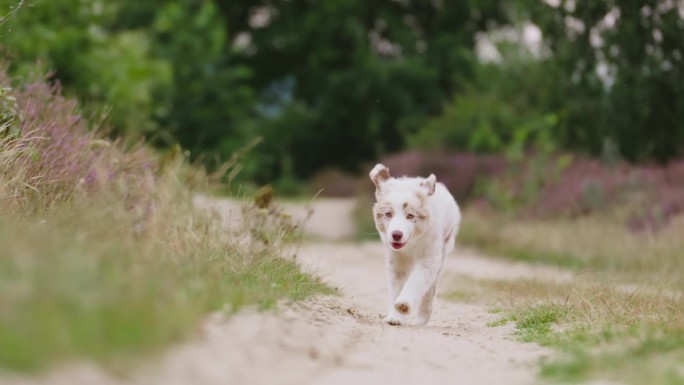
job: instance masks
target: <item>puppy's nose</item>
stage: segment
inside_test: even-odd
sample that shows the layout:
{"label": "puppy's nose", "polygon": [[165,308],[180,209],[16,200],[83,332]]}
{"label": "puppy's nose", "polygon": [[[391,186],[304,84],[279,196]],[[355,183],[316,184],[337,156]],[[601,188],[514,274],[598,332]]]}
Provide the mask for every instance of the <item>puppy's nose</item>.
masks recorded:
{"label": "puppy's nose", "polygon": [[393,230],[392,235],[393,240],[398,241],[402,239],[403,233],[400,231],[394,231]]}

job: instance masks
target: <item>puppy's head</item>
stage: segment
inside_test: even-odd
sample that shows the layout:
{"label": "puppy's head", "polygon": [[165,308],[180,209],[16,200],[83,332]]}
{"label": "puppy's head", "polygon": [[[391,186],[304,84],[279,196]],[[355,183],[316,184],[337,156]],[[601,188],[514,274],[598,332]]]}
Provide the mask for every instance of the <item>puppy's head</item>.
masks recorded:
{"label": "puppy's head", "polygon": [[375,224],[382,240],[388,247],[394,250],[400,250],[412,241],[424,234],[430,219],[431,213],[426,201],[435,192],[436,178],[433,173],[427,178],[392,178],[387,167],[381,164],[377,164],[370,173],[370,177],[376,187],[375,197],[377,201],[373,208]]}

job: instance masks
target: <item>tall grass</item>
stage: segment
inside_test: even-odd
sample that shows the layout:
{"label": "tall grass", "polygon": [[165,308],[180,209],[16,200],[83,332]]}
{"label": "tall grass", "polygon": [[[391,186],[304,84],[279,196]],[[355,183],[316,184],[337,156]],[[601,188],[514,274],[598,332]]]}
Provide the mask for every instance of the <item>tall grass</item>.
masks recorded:
{"label": "tall grass", "polygon": [[[207,179],[187,165],[181,153],[158,157],[142,144],[131,146],[107,139],[80,115],[75,102],[60,95],[59,87],[40,80],[14,86],[3,72],[0,81],[4,89],[1,116],[5,128],[0,134],[0,366],[16,370],[43,370],[64,361],[82,358],[106,362],[140,356],[189,337],[206,314],[214,309],[232,312],[252,303],[267,309],[283,298],[300,299],[327,289],[318,280],[302,273],[287,255],[287,246],[292,237],[292,224],[274,208],[258,209],[245,203],[242,226],[236,231],[227,231],[219,214],[196,209],[192,204],[193,189],[187,182],[206,184]],[[255,234],[269,234],[268,239]]]}

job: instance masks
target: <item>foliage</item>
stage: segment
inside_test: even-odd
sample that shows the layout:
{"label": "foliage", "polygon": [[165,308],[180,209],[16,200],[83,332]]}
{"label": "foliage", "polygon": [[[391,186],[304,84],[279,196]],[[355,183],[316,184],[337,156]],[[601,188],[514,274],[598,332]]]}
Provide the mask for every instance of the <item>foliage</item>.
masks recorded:
{"label": "foliage", "polygon": [[588,150],[595,154],[601,154],[607,140],[615,144],[621,155],[632,161],[654,159],[664,162],[681,153],[684,135],[680,122],[684,119],[684,51],[684,15],[680,4],[670,1],[562,1],[555,2],[523,1],[519,10],[523,18],[529,18],[541,28],[547,53],[543,63],[558,74],[554,83],[547,85],[555,90],[555,97],[548,100],[545,108],[563,112],[564,117],[558,136],[559,142],[571,149]]}
{"label": "foliage", "polygon": [[[455,2],[420,0],[370,2],[357,0],[300,1],[130,0],[36,0],[13,9],[20,0],[0,0],[0,13],[9,14],[1,28],[3,49],[12,74],[26,79],[36,61],[52,72],[50,81],[59,81],[67,94],[73,94],[83,101],[88,115],[110,111],[108,118],[117,133],[146,134],[156,146],[165,147],[179,144],[212,167],[255,138],[264,138],[246,163],[242,176],[260,183],[276,183],[279,178],[288,189],[326,167],[354,172],[361,163],[408,147],[485,152],[513,151],[525,137],[523,147],[552,145],[559,149],[586,152],[614,161],[622,157],[632,161],[657,160],[664,163],[681,153],[684,131],[679,128],[684,112],[682,57],[683,16],[675,1],[521,1],[475,0]],[[538,26],[542,33],[541,47],[535,51],[520,46],[520,42],[495,37],[522,30],[524,26]],[[487,63],[478,61],[475,44],[487,35],[495,42],[500,60]]]}
{"label": "foliage", "polygon": [[478,73],[465,91],[456,96],[452,102],[446,105],[442,114],[428,121],[422,129],[409,137],[409,143],[413,146],[430,151],[452,151],[484,153],[499,153],[505,155],[507,166],[505,175],[495,178],[480,178],[475,194],[482,195],[501,209],[511,209],[531,203],[544,187],[557,179],[568,165],[570,159],[566,156],[558,156],[559,146],[557,137],[560,118],[559,114],[542,111],[537,104],[544,98],[543,88],[548,81],[548,74],[539,62],[521,53],[519,48],[501,44],[500,48],[504,55],[505,65],[500,63],[481,64],[477,68]]}
{"label": "foliage", "polygon": [[34,210],[41,212],[71,199],[81,191],[128,189],[132,184],[144,188],[153,171],[153,163],[147,154],[139,148],[129,150],[126,156],[122,156],[120,148],[91,131],[89,124],[80,114],[75,101],[61,96],[59,87],[38,79],[26,84],[20,84],[15,90],[9,86],[10,80],[5,73],[0,73],[0,81],[6,92],[5,99],[16,103],[12,113],[15,130],[0,140],[0,175],[7,177],[3,181],[3,191],[12,199],[4,199],[10,211]]}
{"label": "foliage", "polygon": [[[98,0],[68,0],[56,2],[49,0],[33,0],[24,4],[0,25],[5,56],[9,59],[11,72],[19,77],[30,79],[36,63],[51,71],[52,78],[64,84],[67,90],[85,101],[88,112],[100,114],[112,108],[108,114],[112,126],[122,132],[140,134],[156,129],[153,112],[165,108],[165,103],[156,99],[156,94],[164,94],[171,81],[169,64],[151,56],[148,37],[142,32],[132,31],[113,31],[111,27],[117,16],[117,3]],[[5,14],[20,2],[14,0],[0,0],[0,14]]]}
{"label": "foliage", "polygon": [[452,102],[446,105],[444,114],[428,122],[423,129],[411,138],[412,143],[424,147],[439,147],[480,151],[500,151],[508,145],[520,127],[546,116],[555,116],[558,122],[550,127],[549,136],[561,149],[585,152],[611,159],[623,157],[631,161],[657,160],[664,163],[681,154],[684,135],[680,123],[684,117],[684,106],[681,102],[684,89],[684,54],[681,49],[684,44],[684,14],[676,2],[660,1],[556,1],[523,1],[512,3],[508,11],[513,24],[539,26],[542,36],[541,46],[537,53],[519,54],[527,48],[495,40],[506,28],[493,29],[488,36],[498,43],[499,61],[481,65],[464,93],[455,95]]}
{"label": "foliage", "polygon": [[0,135],[4,135],[15,136],[19,134],[19,124],[22,119],[17,102],[16,97],[12,95],[12,87],[4,87],[0,89]]}
{"label": "foliage", "polygon": [[[547,97],[545,87],[551,79],[549,74],[541,64],[532,58],[522,55],[516,47],[501,45],[500,48],[504,55],[503,63],[486,63],[478,65],[473,79],[469,81],[463,92],[455,96],[453,100],[446,104],[442,114],[427,121],[421,129],[409,137],[409,142],[412,146],[432,150],[463,150],[479,152],[498,152],[513,151],[515,157],[519,158],[520,153],[532,145],[550,146],[556,139],[558,115],[550,111],[544,111],[540,106]],[[536,143],[538,139],[544,143]]]}
{"label": "foliage", "polygon": [[[306,177],[328,164],[351,170],[361,161],[402,147],[405,133],[415,129],[422,119],[439,111],[443,100],[461,89],[462,80],[470,75],[473,61],[474,34],[492,20],[503,20],[504,14],[496,1],[488,0],[453,3],[416,0],[400,3],[388,0],[368,4],[364,1],[284,2],[245,1],[229,3],[206,0],[198,1],[68,0],[60,3],[38,0],[18,12],[5,27],[8,37],[3,43],[11,57],[13,74],[24,74],[37,58],[60,80],[68,92],[74,92],[99,112],[103,106],[112,106],[111,121],[120,132],[149,133],[159,145],[167,146],[177,140],[195,156],[208,152],[224,159],[257,135],[266,139],[253,156],[254,162],[243,171],[263,183],[282,176],[292,179]],[[14,1],[4,0],[4,10]]]}
{"label": "foliage", "polygon": [[241,135],[241,128],[248,123],[254,112],[254,91],[245,81],[251,77],[251,69],[235,63],[231,40],[227,33],[226,24],[213,1],[180,0],[171,2],[141,2],[133,0],[121,0],[121,10],[119,14],[119,28],[134,28],[146,31],[154,43],[153,51],[157,57],[161,58],[172,65],[173,85],[166,96],[170,101],[170,107],[166,113],[156,116],[161,128],[157,138],[160,145],[178,142],[196,156],[205,153],[220,154],[224,160],[254,138]]}
{"label": "foliage", "polygon": [[[239,58],[256,73],[251,82],[259,94],[262,110],[278,129],[271,146],[277,148],[274,158],[284,161],[296,177],[307,177],[322,167],[335,165],[347,170],[354,169],[360,160],[372,158],[403,147],[403,134],[416,128],[420,120],[439,111],[442,100],[458,89],[462,79],[468,76],[472,62],[473,34],[490,20],[502,17],[496,1],[438,2],[415,0],[400,3],[388,0],[369,3],[365,1],[285,2],[257,1],[237,3],[219,3],[232,36],[241,36],[250,41]],[[270,175],[291,172],[271,166],[265,169]],[[273,154],[268,147],[270,136],[266,133],[264,153]]]}
{"label": "foliage", "polygon": [[297,300],[327,290],[320,281],[300,271],[289,253],[290,242],[297,239],[296,225],[271,204],[265,210],[246,203],[241,214],[242,226],[229,232],[220,214],[194,207],[191,181],[201,186],[209,183],[202,172],[190,168],[181,152],[172,152],[160,158],[143,145],[129,146],[119,140],[108,140],[81,116],[76,101],[61,95],[59,87],[40,80],[11,87],[9,78],[3,72],[0,81],[3,120],[18,122],[17,130],[0,133],[0,244],[0,366],[14,370],[43,370],[63,362],[80,358],[109,362],[126,358],[133,361],[139,356],[191,336],[208,312],[222,310],[229,313],[251,304],[270,309],[281,299]]}

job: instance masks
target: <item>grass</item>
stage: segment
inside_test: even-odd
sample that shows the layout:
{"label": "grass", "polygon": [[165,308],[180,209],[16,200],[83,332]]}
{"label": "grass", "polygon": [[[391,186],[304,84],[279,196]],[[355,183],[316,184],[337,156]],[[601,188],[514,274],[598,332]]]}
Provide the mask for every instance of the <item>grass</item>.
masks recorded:
{"label": "grass", "polygon": [[488,325],[493,328],[509,323],[514,323],[517,335],[522,341],[538,343],[554,349],[557,354],[540,362],[541,377],[556,383],[578,383],[597,379],[617,381],[627,384],[681,384],[684,379],[684,296],[666,291],[659,286],[647,285],[636,288],[627,288],[612,282],[599,282],[592,278],[579,277],[574,282],[546,282],[534,280],[503,281],[493,280],[470,280],[457,287],[456,292],[444,294],[444,298],[486,300],[495,305],[491,298],[496,298],[495,306],[501,317]]}
{"label": "grass", "polygon": [[648,280],[671,283],[680,288],[684,287],[684,280],[681,273],[684,269],[684,237],[680,237],[684,230],[684,217],[675,218],[671,224],[657,233],[635,233],[628,231],[620,214],[610,214],[573,219],[523,220],[503,216],[487,215],[471,210],[465,213],[459,239],[461,243],[471,245],[493,254],[530,262],[549,264],[587,273],[596,274],[604,278],[619,279],[629,282]]}
{"label": "grass", "polygon": [[2,75],[4,108],[0,116],[8,128],[0,133],[0,303],[0,368],[26,372],[45,370],[68,361],[83,359],[109,365],[136,363],[139,358],[191,337],[203,319],[212,311],[235,312],[246,306],[272,309],[280,300],[301,300],[313,294],[331,292],[320,280],[300,271],[289,250],[298,239],[295,224],[272,203],[262,208],[245,202],[241,215],[243,225],[229,232],[220,214],[195,208],[191,201],[197,187],[211,184],[206,174],[188,165],[180,150],[160,157],[141,144],[131,146],[104,138],[79,115],[76,103],[61,96],[58,89],[40,81],[13,89]]}
{"label": "grass", "polygon": [[[246,231],[238,234],[226,232],[218,219],[197,212],[180,198],[174,198],[163,204],[168,211],[157,216],[147,229],[135,232],[136,225],[116,201],[104,206],[99,202],[64,208],[37,218],[25,219],[22,225],[5,221],[0,228],[0,366],[25,371],[44,369],[65,359],[86,358],[104,362],[152,352],[190,336],[207,313],[216,310],[232,312],[253,304],[263,309],[271,308],[281,299],[299,300],[328,290],[319,280],[301,272],[292,259],[286,259],[280,239],[269,239],[269,244]],[[262,231],[266,225],[253,225],[252,230]]]}
{"label": "grass", "polygon": [[595,380],[610,380],[628,384],[684,384],[684,265],[684,218],[678,217],[657,233],[633,233],[626,228],[624,217],[618,211],[572,219],[523,220],[469,210],[465,212],[460,241],[501,256],[530,262],[548,264],[575,270],[578,274],[574,282],[512,281],[479,281],[460,288],[454,295],[458,298],[487,298],[483,293],[498,293],[496,305],[502,312],[502,317],[490,326],[513,322],[519,338],[553,348],[558,354],[541,362],[541,377],[556,383],[578,383]]}
{"label": "grass", "polygon": [[524,341],[534,341],[546,339],[552,331],[552,326],[556,324],[567,315],[568,310],[565,307],[554,304],[542,304],[522,309],[517,312],[513,312],[510,316],[510,320],[514,322],[518,333]]}

